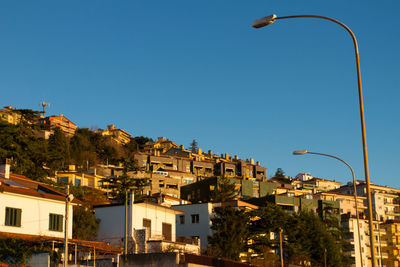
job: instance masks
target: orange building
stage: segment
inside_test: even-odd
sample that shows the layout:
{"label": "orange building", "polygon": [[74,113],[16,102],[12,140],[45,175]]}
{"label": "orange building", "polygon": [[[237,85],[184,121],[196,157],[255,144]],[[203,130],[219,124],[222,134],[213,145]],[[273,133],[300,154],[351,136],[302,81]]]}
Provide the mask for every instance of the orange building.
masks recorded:
{"label": "orange building", "polygon": [[131,136],[130,134],[123,130],[118,128],[113,125],[108,125],[106,130],[102,131],[101,132],[102,136],[109,136],[115,141],[120,144],[125,144],[130,142]]}
{"label": "orange building", "polygon": [[74,135],[77,128],[77,126],[63,115],[63,114],[58,115],[60,116],[51,116],[47,117],[42,120],[42,123],[48,125],[52,128],[57,127],[61,129],[61,130],[66,136],[71,137]]}

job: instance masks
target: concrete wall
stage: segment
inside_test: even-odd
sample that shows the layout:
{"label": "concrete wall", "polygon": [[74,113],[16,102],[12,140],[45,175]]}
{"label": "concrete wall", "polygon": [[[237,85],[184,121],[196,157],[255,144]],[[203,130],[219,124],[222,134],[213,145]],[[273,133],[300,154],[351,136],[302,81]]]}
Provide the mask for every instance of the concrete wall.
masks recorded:
{"label": "concrete wall", "polygon": [[[195,204],[173,206],[173,208],[184,211],[186,213],[181,215],[185,217],[185,223],[183,224],[180,223],[180,215],[176,215],[176,230],[177,236],[185,236],[189,237],[198,236],[200,239],[201,249],[206,248],[208,244],[208,235],[211,235],[211,228],[210,230],[211,223],[211,219],[213,211],[213,207],[216,204],[208,203],[201,203]],[[192,215],[197,214],[199,215],[199,223],[192,223]]]}
{"label": "concrete wall", "polygon": [[[56,214],[65,216],[65,202],[17,194],[6,192],[0,193],[0,232],[46,236],[64,238],[64,232],[52,231],[49,230],[49,213]],[[6,207],[22,209],[21,220],[21,227],[6,226],[5,223]],[[70,205],[69,218],[69,230],[68,234],[69,238],[72,238],[72,220],[73,216],[72,205]],[[63,225],[63,231],[64,229],[64,223]]]}
{"label": "concrete wall", "polygon": [[119,247],[123,246],[123,240],[120,239],[124,236],[124,205],[119,206],[105,207],[95,208],[95,216],[101,220],[98,231],[98,238],[96,238],[100,241],[105,241],[109,242],[113,245]]}
{"label": "concrete wall", "polygon": [[[148,203],[135,203],[132,208],[129,204],[128,209],[128,235],[131,239],[135,234],[135,230],[144,229],[143,224],[143,219],[147,219],[151,220],[151,233],[150,238],[162,238],[162,224],[165,223],[171,224],[171,233],[172,241],[176,241],[176,220],[175,215],[176,211],[167,207],[165,207]],[[123,245],[125,212],[125,205],[119,205],[117,206],[99,207],[95,208],[95,217],[101,219],[101,221],[98,232],[98,240],[109,242],[115,246],[122,247]]]}
{"label": "concrete wall", "polygon": [[133,213],[132,215],[134,219],[130,229],[143,229],[143,219],[147,219],[151,220],[151,237],[162,237],[162,224],[165,223],[171,224],[172,237],[172,241],[176,241],[176,217],[174,212],[170,208],[157,205],[146,203],[140,203],[134,205],[133,209]]}
{"label": "concrete wall", "polygon": [[120,267],[133,267],[137,266],[144,267],[169,267],[178,266],[178,262],[177,254],[175,253],[151,253],[147,254],[133,254],[127,256],[127,260],[125,261],[123,257],[124,256],[121,256],[120,261]]}

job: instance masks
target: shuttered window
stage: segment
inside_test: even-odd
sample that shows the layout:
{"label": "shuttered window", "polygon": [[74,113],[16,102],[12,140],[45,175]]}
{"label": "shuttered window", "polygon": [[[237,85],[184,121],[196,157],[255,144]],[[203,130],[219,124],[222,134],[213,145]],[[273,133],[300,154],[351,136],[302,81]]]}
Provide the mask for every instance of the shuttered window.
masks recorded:
{"label": "shuttered window", "polygon": [[143,221],[143,226],[146,230],[147,228],[147,233],[148,237],[151,237],[151,220],[149,219],[144,218]]}
{"label": "shuttered window", "polygon": [[21,227],[21,218],[22,210],[20,209],[8,207],[6,207],[5,225],[8,226]]}
{"label": "shuttered window", "polygon": [[57,231],[62,232],[63,230],[63,215],[55,214],[49,214],[49,230],[52,231]]}
{"label": "shuttered window", "polygon": [[164,238],[164,240],[171,241],[172,241],[172,225],[167,223],[162,223],[162,234]]}

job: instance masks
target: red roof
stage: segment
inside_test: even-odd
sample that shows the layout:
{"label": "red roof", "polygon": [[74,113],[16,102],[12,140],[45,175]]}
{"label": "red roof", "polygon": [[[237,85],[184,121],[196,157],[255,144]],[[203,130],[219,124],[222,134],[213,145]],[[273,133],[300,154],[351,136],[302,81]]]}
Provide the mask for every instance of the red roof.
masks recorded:
{"label": "red roof", "polygon": [[[42,183],[33,180],[26,177],[22,175],[14,174],[10,174],[9,179],[0,177],[0,190],[3,192],[7,192],[19,194],[32,196],[42,198],[57,200],[65,202],[66,194],[58,191]],[[80,203],[80,200],[75,199],[71,202],[76,203]]]}
{"label": "red roof", "polygon": [[[118,254],[122,253],[122,248],[118,248],[107,244],[103,242],[91,241],[75,239],[70,239],[67,241],[71,244],[75,244],[80,247],[87,248],[93,248],[97,251],[102,253],[113,254]],[[42,236],[23,234],[0,232],[0,239],[13,238],[19,238],[26,241],[35,242],[55,241],[59,243],[63,243],[64,239],[62,238]]]}

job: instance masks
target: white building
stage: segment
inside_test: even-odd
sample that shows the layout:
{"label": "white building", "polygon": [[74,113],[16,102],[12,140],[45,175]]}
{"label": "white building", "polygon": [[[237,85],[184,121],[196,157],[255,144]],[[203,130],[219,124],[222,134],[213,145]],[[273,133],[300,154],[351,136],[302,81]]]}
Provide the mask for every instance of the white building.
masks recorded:
{"label": "white building", "polygon": [[186,212],[183,214],[177,214],[177,228],[176,232],[178,237],[183,236],[195,238],[200,238],[201,249],[205,249],[208,245],[208,236],[212,234],[211,226],[212,224],[211,219],[214,215],[214,208],[224,206],[231,206],[239,208],[255,209],[259,208],[256,206],[242,201],[236,200],[231,202],[219,203],[203,203],[182,205],[176,206],[172,206],[173,208]]}
{"label": "white building", "polygon": [[[6,233],[24,236],[25,235],[49,237],[64,238],[65,199],[65,195],[46,186],[21,175],[11,174],[9,171],[9,165],[2,163],[0,167],[0,233]],[[72,217],[73,213],[71,204],[69,211],[69,228],[68,237],[72,239]]]}
{"label": "white building", "polygon": [[[200,249],[198,245],[191,247],[187,244],[176,242],[176,216],[185,213],[179,210],[153,203],[133,203],[130,201],[128,205],[128,253],[144,253],[158,251],[164,251],[172,247],[178,250],[189,250],[194,253],[198,253]],[[98,230],[98,240],[106,242],[118,247],[124,247],[124,232],[125,206],[122,204],[113,204],[109,205],[101,205],[95,207],[95,216],[101,220],[100,226]]]}

